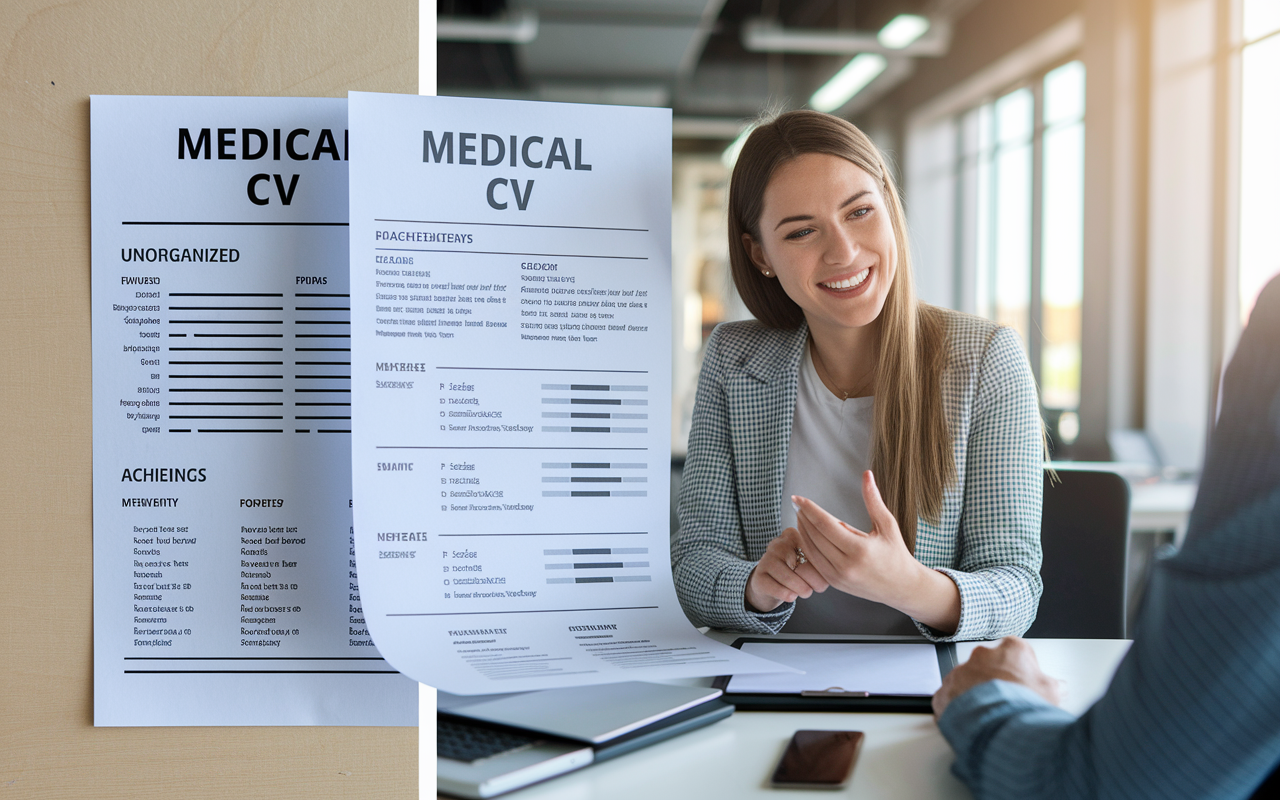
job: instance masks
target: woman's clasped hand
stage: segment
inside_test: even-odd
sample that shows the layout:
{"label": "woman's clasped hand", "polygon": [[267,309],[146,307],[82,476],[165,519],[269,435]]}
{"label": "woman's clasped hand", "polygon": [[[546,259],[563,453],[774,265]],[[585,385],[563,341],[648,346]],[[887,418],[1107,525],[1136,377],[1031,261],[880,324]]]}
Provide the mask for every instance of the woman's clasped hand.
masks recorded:
{"label": "woman's clasped hand", "polygon": [[834,517],[813,501],[796,495],[790,499],[797,509],[797,528],[786,528],[769,546],[747,582],[746,599],[750,606],[762,612],[830,588],[894,607],[940,630],[955,630],[959,620],[959,594],[951,578],[924,566],[909,552],[896,519],[884,503],[871,470],[862,474],[861,489],[873,528],[864,532]]}
{"label": "woman's clasped hand", "polygon": [[815,592],[820,593],[826,590],[829,585],[809,559],[800,532],[795,528],[788,528],[770,542],[747,582],[746,591],[746,600],[750,607],[758,612],[768,612],[785,603],[793,602],[798,598],[808,598]]}

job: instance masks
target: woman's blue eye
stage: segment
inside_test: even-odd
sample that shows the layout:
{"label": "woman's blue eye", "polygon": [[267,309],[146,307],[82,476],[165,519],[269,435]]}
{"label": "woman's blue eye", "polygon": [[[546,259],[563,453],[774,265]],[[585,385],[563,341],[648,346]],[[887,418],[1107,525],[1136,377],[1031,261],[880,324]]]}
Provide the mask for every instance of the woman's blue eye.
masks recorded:
{"label": "woman's blue eye", "polygon": [[809,228],[793,231],[792,233],[788,234],[786,238],[791,239],[795,239],[800,238],[805,235],[812,232],[813,229]]}
{"label": "woman's blue eye", "polygon": [[852,213],[852,216],[857,217],[863,217],[870,213],[872,209],[868,207],[855,209]]}

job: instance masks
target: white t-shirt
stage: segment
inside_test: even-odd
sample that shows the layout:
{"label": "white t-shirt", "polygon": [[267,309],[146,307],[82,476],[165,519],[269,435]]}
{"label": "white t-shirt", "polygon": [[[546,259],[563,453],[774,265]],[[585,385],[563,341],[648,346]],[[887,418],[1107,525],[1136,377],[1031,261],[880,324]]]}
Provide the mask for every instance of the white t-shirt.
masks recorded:
{"label": "white t-shirt", "polygon": [[870,468],[871,437],[874,413],[874,397],[839,399],[823,384],[814,367],[810,348],[806,347],[799,373],[799,384],[783,487],[782,524],[783,529],[796,526],[796,515],[790,501],[792,494],[807,497],[838,518],[861,530],[868,530],[871,525],[861,493],[861,473]]}
{"label": "white t-shirt", "polygon": [[[871,524],[861,492],[861,474],[870,467],[871,446],[874,412],[874,397],[839,399],[821,382],[812,360],[811,347],[806,347],[798,378],[798,392],[781,499],[782,528],[796,527],[796,516],[789,497],[799,494],[813,501],[833,515],[860,530],[870,530]],[[909,617],[885,605],[864,600],[829,588],[826,592],[797,601],[796,610],[782,631],[789,633],[919,634]]]}

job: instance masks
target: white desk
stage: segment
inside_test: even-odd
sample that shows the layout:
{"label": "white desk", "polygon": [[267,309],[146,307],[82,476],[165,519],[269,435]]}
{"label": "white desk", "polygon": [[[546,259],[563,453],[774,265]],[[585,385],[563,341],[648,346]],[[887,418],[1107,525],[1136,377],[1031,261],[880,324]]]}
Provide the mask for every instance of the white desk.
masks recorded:
{"label": "white desk", "polygon": [[1193,481],[1163,481],[1152,483],[1131,483],[1130,527],[1132,532],[1154,532],[1170,530],[1174,532],[1174,544],[1180,548],[1185,538],[1190,513],[1193,508],[1198,484]]}
{"label": "white desk", "polygon": [[[772,800],[812,800],[833,795],[809,790],[778,790],[767,788],[767,780],[793,732],[799,728],[863,730],[867,736],[852,782],[845,791],[834,795],[864,798],[969,798],[968,790],[951,775],[952,753],[930,716],[921,714],[740,712],[726,720],[657,745],[505,796],[515,800],[663,800],[766,797]],[[1124,640],[1030,640],[1045,672],[1068,681],[1065,708],[1079,714],[1101,695],[1131,642]],[[977,642],[957,645],[959,659],[966,660]]]}

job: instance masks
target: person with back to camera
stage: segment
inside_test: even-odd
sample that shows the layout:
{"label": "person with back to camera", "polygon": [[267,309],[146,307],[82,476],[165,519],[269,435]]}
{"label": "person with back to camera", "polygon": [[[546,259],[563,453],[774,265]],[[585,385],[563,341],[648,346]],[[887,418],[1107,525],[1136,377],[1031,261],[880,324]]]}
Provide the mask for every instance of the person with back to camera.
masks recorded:
{"label": "person with back to camera", "polygon": [[1040,669],[1034,651],[1025,641],[1009,637],[993,648],[976,647],[967,662],[950,671],[932,701],[940,731],[955,750],[954,772],[980,800],[1068,799],[1116,800],[1269,799],[1280,797],[1280,280],[1277,276],[1261,291],[1221,382],[1217,420],[1212,430],[1185,539],[1177,553],[1152,565],[1132,643],[1103,696],[1078,718],[1058,707],[1060,683]]}
{"label": "person with back to camera", "polygon": [[700,375],[679,502],[680,529],[672,549],[674,583],[687,616],[698,625],[760,633],[920,633],[934,641],[993,638],[1024,632],[1034,620],[1041,591],[1039,538],[1044,447],[1036,388],[1017,332],[989,321],[922,303],[915,296],[903,209],[892,177],[875,145],[854,125],[828,114],[793,110],[754,130],[742,149],[732,175],[729,202],[729,249],[734,282],[757,321],[721,324],[710,337]]}

